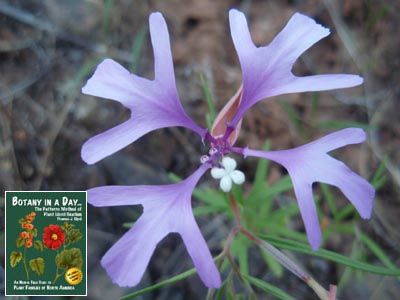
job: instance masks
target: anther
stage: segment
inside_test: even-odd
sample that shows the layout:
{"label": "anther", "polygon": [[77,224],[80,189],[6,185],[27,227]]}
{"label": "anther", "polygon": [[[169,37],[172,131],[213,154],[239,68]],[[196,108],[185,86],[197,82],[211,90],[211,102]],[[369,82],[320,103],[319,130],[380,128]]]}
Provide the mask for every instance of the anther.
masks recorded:
{"label": "anther", "polygon": [[213,147],[209,149],[209,154],[212,156],[218,152],[219,151],[215,148]]}
{"label": "anther", "polygon": [[209,161],[209,159],[210,159],[208,155],[203,155],[202,157],[201,155],[200,162],[203,164]]}

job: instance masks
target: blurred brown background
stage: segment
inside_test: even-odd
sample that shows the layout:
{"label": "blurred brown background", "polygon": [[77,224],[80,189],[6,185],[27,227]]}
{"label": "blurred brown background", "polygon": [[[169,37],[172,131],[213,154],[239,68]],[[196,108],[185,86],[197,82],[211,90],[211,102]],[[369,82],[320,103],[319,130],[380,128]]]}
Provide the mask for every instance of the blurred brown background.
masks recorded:
{"label": "blurred brown background", "polygon": [[[110,57],[144,77],[153,78],[153,57],[148,32],[148,15],[154,11],[162,11],[169,28],[177,85],[183,104],[189,115],[204,127],[207,107],[199,76],[204,73],[218,109],[222,107],[240,85],[241,78],[240,67],[230,36],[227,10],[235,6],[246,13],[255,44],[265,45],[274,37],[296,11],[309,15],[331,30],[331,34],[305,53],[296,64],[294,71],[297,75],[332,73],[359,73],[366,79],[364,85],[357,88],[327,92],[286,95],[264,101],[246,114],[238,144],[259,149],[266,139],[272,140],[272,149],[284,149],[299,145],[337,129],[332,122],[355,122],[365,124],[371,129],[368,142],[360,146],[353,146],[339,151],[338,156],[364,177],[370,178],[384,158],[388,181],[377,193],[373,219],[361,225],[398,265],[400,245],[399,221],[400,153],[399,82],[400,54],[400,4],[397,0],[305,1],[300,0],[276,1],[194,1],[75,0],[13,1],[0,0],[0,185],[2,190],[82,190],[103,184],[159,184],[168,182],[167,173],[172,172],[186,178],[196,167],[200,157],[206,150],[196,135],[177,128],[159,130],[143,137],[139,141],[95,165],[88,166],[80,159],[80,148],[86,139],[128,119],[129,112],[116,102],[82,95],[79,90],[102,58]],[[125,230],[121,223],[131,221],[140,213],[140,209],[111,208],[95,209],[89,206],[88,225],[88,279],[89,299],[114,299],[132,290],[114,286],[99,265],[100,257]],[[192,267],[179,237],[172,235],[160,244],[140,285],[144,287]],[[342,299],[395,299],[400,293],[399,280],[367,274],[361,281],[354,278],[343,291]],[[204,299],[207,291],[198,278],[194,277],[146,295],[141,299]],[[197,219],[213,253],[218,253],[229,229],[224,216]],[[333,264],[300,256],[311,272],[325,284],[335,283],[339,272]],[[269,279],[298,299],[317,299],[304,284],[286,273],[287,279]],[[249,179],[254,175],[255,161],[239,162]],[[332,249],[345,255],[347,244],[337,241]],[[281,169],[274,167],[270,175],[271,182],[281,175]],[[267,272],[254,257],[254,267],[260,272]],[[202,185],[214,185],[207,176]],[[5,211],[0,210],[1,220]]]}

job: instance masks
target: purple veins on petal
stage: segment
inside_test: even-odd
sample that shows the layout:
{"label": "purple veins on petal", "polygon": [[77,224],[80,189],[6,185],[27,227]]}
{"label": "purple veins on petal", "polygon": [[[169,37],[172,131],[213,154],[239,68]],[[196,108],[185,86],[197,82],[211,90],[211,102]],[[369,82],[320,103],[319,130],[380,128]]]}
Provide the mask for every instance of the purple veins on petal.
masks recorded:
{"label": "purple veins on petal", "polygon": [[253,156],[272,160],[280,164],[286,168],[291,178],[299,205],[300,210],[305,226],[308,238],[313,250],[317,250],[320,246],[321,242],[321,232],[316,209],[312,193],[312,183],[317,182],[326,183],[335,186],[340,189],[343,193],[355,207],[362,218],[366,219],[371,217],[375,192],[373,186],[366,180],[354,172],[342,162],[331,157],[327,152],[344,146],[350,144],[355,144],[363,142],[366,137],[365,133],[362,129],[356,128],[348,128],[328,135],[308,144],[293,149],[278,151],[262,151],[247,149],[243,149],[243,155],[248,156]]}
{"label": "purple veins on petal", "polygon": [[232,38],[239,58],[242,71],[243,89],[242,99],[236,115],[232,121],[233,125],[237,124],[247,110],[256,103],[268,97],[289,93],[312,91],[319,91],[351,87],[362,84],[363,80],[360,76],[344,74],[320,75],[300,77],[295,76],[292,72],[292,68],[298,57],[315,43],[329,34],[329,30],[318,24],[312,19],[304,15],[298,13],[294,14],[282,31],[277,35],[268,46],[257,47],[252,40],[246,19],[243,13],[237,10],[232,9],[229,14],[230,25]]}
{"label": "purple veins on petal", "polygon": [[158,243],[169,233],[175,232],[180,234],[201,279],[207,287],[216,288],[221,285],[221,279],[210,252],[192,213],[191,200],[192,191],[200,178],[209,168],[209,164],[204,164],[183,182],[175,184],[156,186],[141,185],[137,186],[107,186],[99,187],[88,190],[88,202],[95,206],[109,206],[142,204],[144,212],[133,226],[102,258],[101,263],[113,281],[120,286],[134,286],[139,283]]}
{"label": "purple veins on petal", "polygon": [[163,17],[160,13],[152,13],[149,18],[151,39],[153,47],[155,63],[155,80],[149,80],[133,74],[111,59],[106,59],[99,64],[93,75],[82,89],[83,93],[90,95],[114,100],[119,102],[131,111],[131,116],[129,120],[118,126],[89,139],[82,147],[82,157],[85,162],[92,164],[112,154],[133,142],[149,132],[161,128],[173,126],[181,126],[192,130],[204,137],[206,130],[198,126],[185,112],[180,101],[176,88],[169,36],[167,26]]}

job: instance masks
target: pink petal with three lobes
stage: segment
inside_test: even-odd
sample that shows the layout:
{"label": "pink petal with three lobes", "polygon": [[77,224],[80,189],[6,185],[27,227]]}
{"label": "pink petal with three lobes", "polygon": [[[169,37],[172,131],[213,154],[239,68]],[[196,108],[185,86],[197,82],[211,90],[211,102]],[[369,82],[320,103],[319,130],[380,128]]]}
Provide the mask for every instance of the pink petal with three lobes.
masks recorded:
{"label": "pink petal with three lobes", "polygon": [[[167,27],[164,19],[160,13],[152,13],[149,19],[151,39],[154,51],[155,67],[155,80],[149,80],[133,74],[111,59],[106,59],[100,63],[93,75],[82,89],[83,93],[95,96],[114,100],[119,102],[131,110],[131,120],[114,131],[106,132],[88,141],[88,145],[84,144],[82,151],[82,158],[88,163],[94,163],[130,144],[150,131],[171,126],[182,126],[194,131],[202,137],[206,134],[206,129],[199,127],[185,112],[180,101],[176,88],[172,58]],[[117,131],[125,137],[119,139],[114,136]],[[105,148],[98,152],[94,149],[99,148]]]}
{"label": "pink petal with three lobes", "polygon": [[350,87],[358,85],[362,83],[363,79],[357,75],[340,74],[299,77],[295,76],[291,71],[294,64],[300,55],[318,41],[329,34],[329,30],[318,24],[312,19],[298,13],[294,14],[282,31],[278,34],[270,44],[262,47],[258,47],[253,43],[244,14],[236,10],[232,9],[229,15],[232,38],[241,63],[243,82],[243,98],[237,113],[231,123],[237,124],[247,110],[256,103],[268,97],[289,93],[311,91],[318,91]]}
{"label": "pink petal with three lobes", "polygon": [[243,154],[246,156],[254,156],[272,160],[280,164],[286,168],[292,180],[295,192],[311,246],[315,250],[319,248],[321,241],[321,234],[316,210],[312,195],[312,183],[317,182],[326,183],[335,186],[340,189],[343,193],[355,207],[362,218],[370,218],[372,211],[375,191],[372,185],[366,180],[351,170],[343,163],[329,156],[327,152],[341,147],[345,145],[359,143],[365,140],[365,134],[363,130],[358,128],[348,128],[328,135],[311,143],[290,150],[274,151],[260,151],[248,149],[244,149]]}
{"label": "pink petal with three lobes", "polygon": [[121,286],[134,286],[139,283],[158,243],[170,232],[176,232],[180,234],[201,279],[209,287],[219,287],[221,283],[220,276],[206,243],[193,216],[191,204],[191,195],[194,188],[200,178],[209,167],[203,164],[198,170],[185,180],[176,184],[157,186],[109,186],[99,187],[88,190],[88,202],[96,206],[132,205],[139,204],[143,205],[143,214],[133,226],[103,257],[101,263],[114,282]]}

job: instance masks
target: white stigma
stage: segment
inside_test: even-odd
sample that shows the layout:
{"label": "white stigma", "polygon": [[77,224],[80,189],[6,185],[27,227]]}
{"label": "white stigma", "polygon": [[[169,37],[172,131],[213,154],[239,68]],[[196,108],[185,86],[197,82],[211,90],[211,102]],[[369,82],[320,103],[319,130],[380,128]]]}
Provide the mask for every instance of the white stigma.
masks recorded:
{"label": "white stigma", "polygon": [[223,157],[221,164],[224,168],[214,167],[211,170],[211,176],[215,179],[221,179],[220,184],[220,188],[225,192],[229,192],[232,187],[232,180],[236,184],[241,185],[245,181],[245,177],[244,173],[238,170],[235,170],[237,165],[235,159],[228,157]]}

